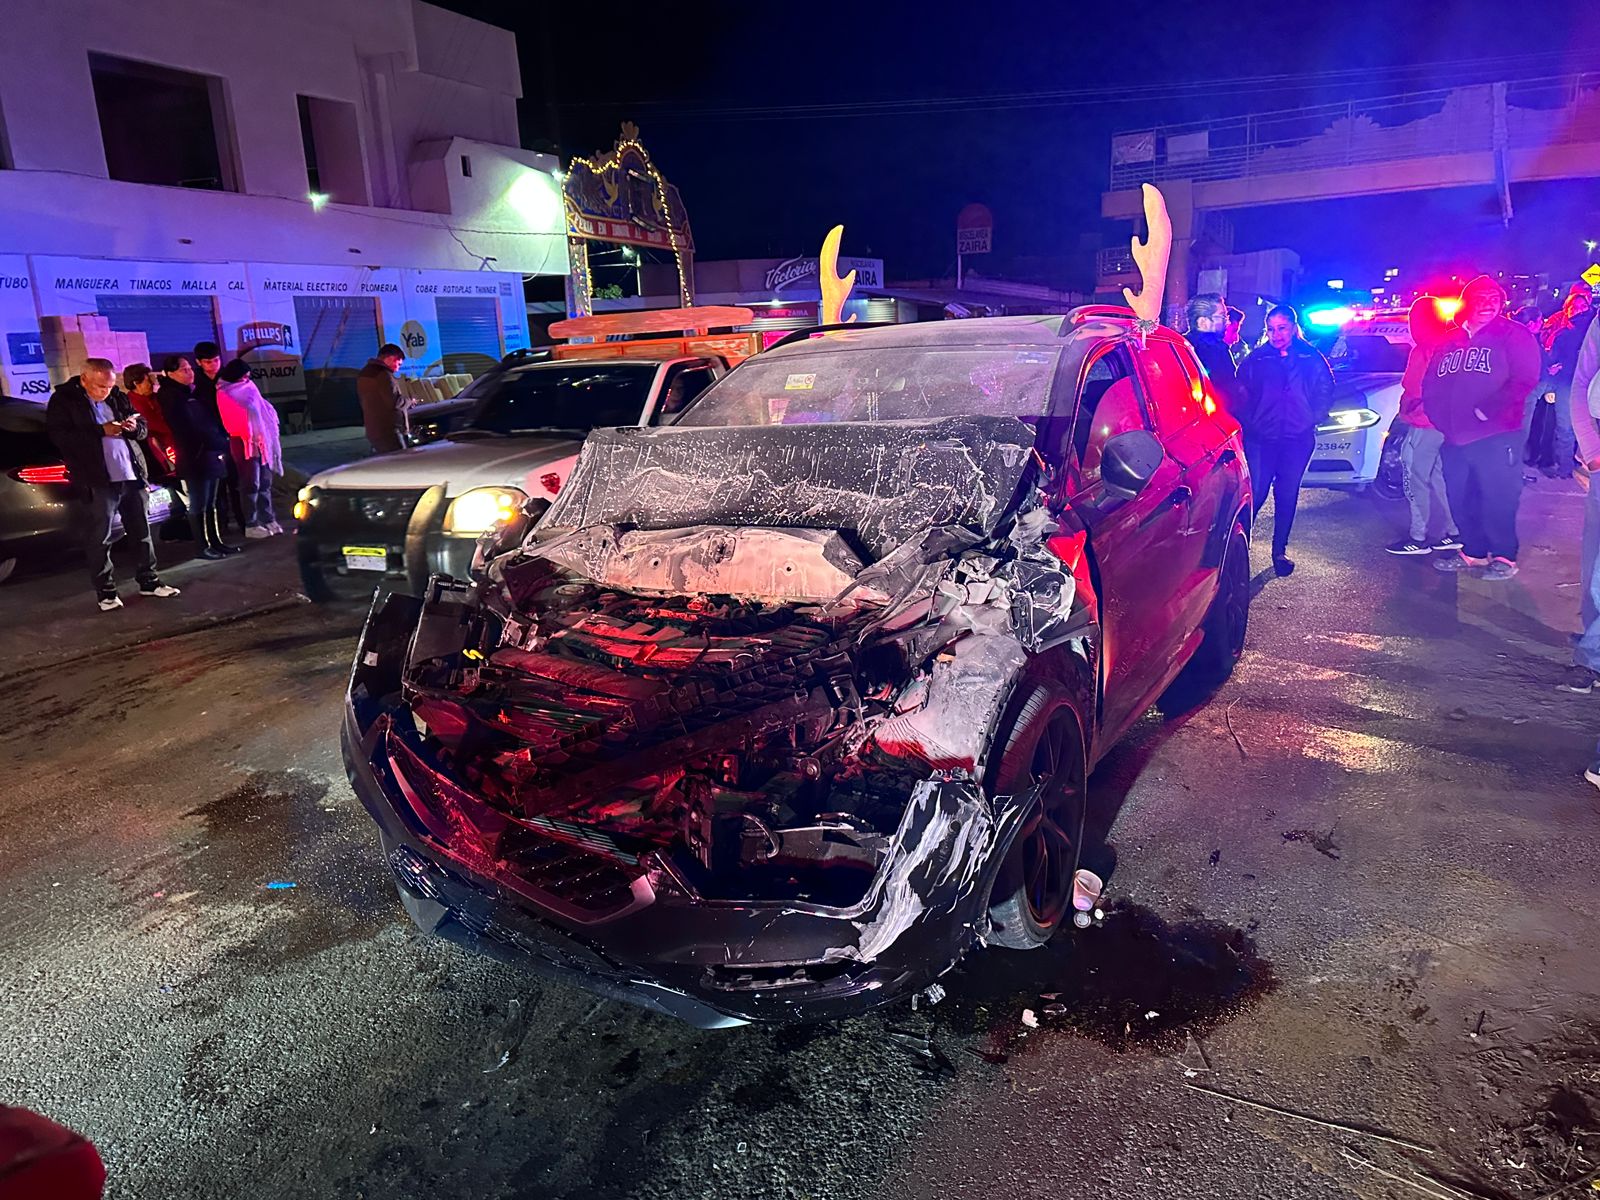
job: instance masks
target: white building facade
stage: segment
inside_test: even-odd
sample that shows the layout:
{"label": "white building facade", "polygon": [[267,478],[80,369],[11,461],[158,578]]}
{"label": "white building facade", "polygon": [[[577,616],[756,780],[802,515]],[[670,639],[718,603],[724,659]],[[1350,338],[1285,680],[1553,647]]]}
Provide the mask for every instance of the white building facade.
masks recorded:
{"label": "white building facade", "polygon": [[0,39],[0,392],[42,399],[51,387],[39,318],[99,313],[114,331],[143,332],[153,359],[206,339],[277,365],[258,372],[275,395],[310,389],[352,373],[386,340],[407,346],[411,373],[473,371],[528,342],[523,276],[567,273],[565,230],[556,159],[520,149],[516,110],[520,77],[513,34],[414,0],[0,0],[5,36]]}

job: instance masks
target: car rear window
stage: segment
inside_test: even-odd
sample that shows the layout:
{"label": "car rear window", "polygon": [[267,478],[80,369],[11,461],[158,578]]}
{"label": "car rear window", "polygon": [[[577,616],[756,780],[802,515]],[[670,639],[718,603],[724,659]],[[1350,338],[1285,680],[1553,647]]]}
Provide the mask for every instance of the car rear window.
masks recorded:
{"label": "car rear window", "polygon": [[31,465],[45,465],[60,462],[60,456],[45,432],[44,406],[21,402],[0,403],[0,469],[8,470]]}
{"label": "car rear window", "polygon": [[1026,346],[941,348],[920,346],[820,350],[749,359],[690,405],[676,424],[708,426],[790,425],[909,420],[924,421],[956,416],[1007,416],[1035,422],[1047,414],[1061,349]]}
{"label": "car rear window", "polygon": [[510,434],[525,432],[566,431],[585,433],[591,429],[638,424],[658,368],[654,363],[610,363],[602,364],[577,364],[569,367],[543,366],[509,372],[498,377],[486,392],[467,428]]}

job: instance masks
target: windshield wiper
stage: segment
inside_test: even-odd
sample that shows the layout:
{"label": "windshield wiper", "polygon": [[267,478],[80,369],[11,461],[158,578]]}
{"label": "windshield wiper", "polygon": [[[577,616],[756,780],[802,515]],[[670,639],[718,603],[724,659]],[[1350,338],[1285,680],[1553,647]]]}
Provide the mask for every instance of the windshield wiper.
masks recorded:
{"label": "windshield wiper", "polygon": [[513,435],[529,435],[567,437],[581,440],[587,437],[590,430],[586,428],[570,427],[538,427],[516,429],[509,431]]}

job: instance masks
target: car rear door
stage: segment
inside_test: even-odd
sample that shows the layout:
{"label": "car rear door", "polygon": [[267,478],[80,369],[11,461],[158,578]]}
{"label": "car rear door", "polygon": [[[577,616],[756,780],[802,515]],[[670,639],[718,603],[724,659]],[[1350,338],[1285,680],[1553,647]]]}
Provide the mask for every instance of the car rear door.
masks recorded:
{"label": "car rear door", "polygon": [[1162,338],[1153,338],[1135,355],[1151,399],[1157,434],[1179,474],[1177,507],[1183,514],[1181,527],[1168,551],[1178,557],[1181,569],[1174,594],[1174,618],[1185,631],[1197,629],[1217,589],[1221,556],[1231,524],[1231,505],[1236,503],[1235,473],[1227,468],[1237,453],[1226,446],[1223,429],[1206,414],[1200,372],[1187,349]]}
{"label": "car rear door", "polygon": [[1166,455],[1147,486],[1131,500],[1112,493],[1100,478],[1100,459],[1105,444],[1115,435],[1138,429],[1158,432],[1129,346],[1118,341],[1093,352],[1080,380],[1070,437],[1071,477],[1068,502],[1088,533],[1089,546],[1099,570],[1104,687],[1100,744],[1108,744],[1148,707],[1170,674],[1186,633],[1177,620],[1180,591],[1186,571],[1174,548],[1182,544],[1188,505],[1182,471],[1171,455]]}

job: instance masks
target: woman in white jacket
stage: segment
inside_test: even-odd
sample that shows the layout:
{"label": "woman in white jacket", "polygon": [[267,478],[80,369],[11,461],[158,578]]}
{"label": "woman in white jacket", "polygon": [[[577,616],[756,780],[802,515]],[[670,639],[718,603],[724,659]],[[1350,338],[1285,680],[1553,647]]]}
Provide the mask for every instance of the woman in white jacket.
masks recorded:
{"label": "woman in white jacket", "polygon": [[241,498],[246,520],[246,538],[263,538],[284,532],[275,517],[272,501],[273,478],[283,472],[277,412],[252,381],[248,364],[237,358],[223,366],[218,375],[218,410],[229,436],[231,452],[238,470]]}

